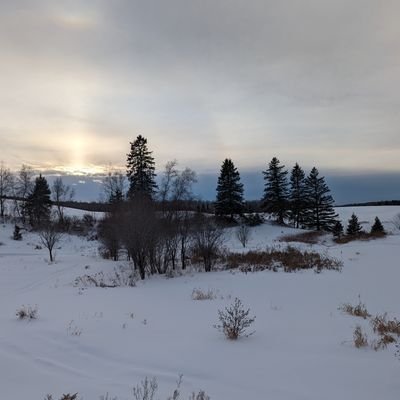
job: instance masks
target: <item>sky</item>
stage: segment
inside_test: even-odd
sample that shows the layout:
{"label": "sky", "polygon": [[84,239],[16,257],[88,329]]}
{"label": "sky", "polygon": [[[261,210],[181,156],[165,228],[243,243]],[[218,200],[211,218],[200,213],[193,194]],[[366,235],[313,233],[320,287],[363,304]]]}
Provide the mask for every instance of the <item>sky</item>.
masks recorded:
{"label": "sky", "polygon": [[248,176],[264,169],[274,155],[289,167],[298,161],[306,169],[316,165],[327,176],[400,176],[400,23],[400,2],[393,0],[200,0],[139,1],[131,0],[76,1],[72,0],[16,0],[0,2],[0,118],[1,160],[15,170],[24,162],[39,170],[72,175],[100,173],[110,165],[123,168],[130,143],[139,133],[146,137],[160,170],[168,160],[175,159],[204,176],[217,173],[224,158],[231,158],[240,171]]}

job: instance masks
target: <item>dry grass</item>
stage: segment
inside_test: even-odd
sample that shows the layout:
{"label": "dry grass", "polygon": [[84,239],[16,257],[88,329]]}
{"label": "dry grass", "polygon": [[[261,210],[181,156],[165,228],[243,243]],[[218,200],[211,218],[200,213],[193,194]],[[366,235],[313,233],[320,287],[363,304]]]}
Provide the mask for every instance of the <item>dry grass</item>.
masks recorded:
{"label": "dry grass", "polygon": [[375,351],[381,350],[386,348],[389,344],[394,343],[398,342],[397,341],[393,336],[385,333],[386,334],[384,334],[380,336],[379,340],[374,341],[371,345]]}
{"label": "dry grass", "polygon": [[338,309],[350,315],[360,317],[366,319],[370,317],[371,315],[367,310],[365,304],[361,302],[360,298],[359,296],[359,300],[358,305],[354,306],[349,303],[343,303]]}
{"label": "dry grass", "polygon": [[392,320],[388,320],[387,317],[387,313],[385,313],[381,315],[376,315],[375,317],[371,319],[371,324],[374,332],[382,336],[389,334],[394,334],[398,336],[400,336],[400,321],[395,318]]}
{"label": "dry grass", "polygon": [[217,298],[217,295],[214,290],[210,289],[209,289],[206,291],[203,290],[198,288],[194,288],[191,296],[193,301],[194,300],[213,300]]}
{"label": "dry grass", "polygon": [[354,241],[368,241],[386,237],[388,235],[385,233],[374,233],[362,232],[356,235],[344,235],[338,238],[334,238],[334,242],[338,244],[345,244]]}
{"label": "dry grass", "polygon": [[357,325],[353,333],[353,338],[354,346],[357,348],[365,347],[368,346],[368,341],[367,337],[365,333],[364,334],[360,325]]}
{"label": "dry grass", "polygon": [[231,269],[240,269],[246,272],[250,271],[275,270],[282,268],[286,272],[291,272],[308,269],[313,269],[319,272],[324,269],[333,270],[341,270],[342,266],[342,262],[338,260],[319,253],[315,251],[303,251],[291,246],[284,248],[271,248],[264,251],[250,251],[246,253],[229,253],[224,260],[227,267]]}
{"label": "dry grass", "polygon": [[280,241],[288,243],[295,242],[303,243],[308,244],[318,244],[320,241],[321,237],[326,235],[326,232],[320,231],[306,231],[306,232],[290,235],[285,235],[279,238]]}

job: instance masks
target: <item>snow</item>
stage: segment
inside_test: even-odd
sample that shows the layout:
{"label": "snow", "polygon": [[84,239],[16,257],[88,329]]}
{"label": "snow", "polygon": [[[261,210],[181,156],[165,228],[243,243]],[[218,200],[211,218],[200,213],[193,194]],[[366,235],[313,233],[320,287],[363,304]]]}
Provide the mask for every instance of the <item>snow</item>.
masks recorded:
{"label": "snow", "polygon": [[[400,362],[394,355],[395,346],[377,352],[371,349],[356,349],[352,344],[352,335],[355,325],[360,323],[370,338],[375,338],[367,321],[342,314],[337,308],[344,302],[357,303],[359,294],[371,314],[387,312],[394,317],[400,317],[399,267],[398,262],[400,235],[396,232],[384,239],[352,242],[344,245],[335,245],[330,239],[312,248],[343,260],[343,272],[325,271],[319,274],[309,271],[295,273],[271,272],[247,273],[223,271],[207,273],[189,272],[178,278],[153,277],[132,288],[89,288],[82,290],[72,284],[77,276],[112,271],[114,267],[127,263],[102,260],[97,253],[97,242],[66,235],[57,251],[55,263],[49,264],[46,249],[34,249],[40,242],[34,233],[25,233],[21,242],[11,240],[13,226],[5,225],[0,227],[0,356],[0,381],[2,398],[9,400],[42,399],[49,392],[57,399],[62,393],[77,392],[85,400],[97,399],[106,392],[121,399],[132,399],[132,387],[146,377],[156,377],[159,384],[159,398],[163,400],[174,388],[179,375],[183,373],[182,398],[192,391],[203,389],[215,400],[272,399],[277,400],[398,399]],[[254,335],[231,342],[213,327],[218,321],[216,312],[232,302],[238,296],[256,317]],[[391,220],[400,211],[400,207],[364,207],[356,209],[342,208],[337,210],[344,222],[354,210],[361,220],[372,222],[376,214],[388,228]],[[277,241],[281,235],[299,231],[265,224],[253,229],[249,247],[261,249],[269,245],[281,245]],[[14,312],[23,305],[38,305],[38,320],[18,321]],[[193,288],[212,289],[219,295],[214,301],[195,301],[190,298]],[[227,246],[235,251],[242,251],[232,229],[227,234]]]}

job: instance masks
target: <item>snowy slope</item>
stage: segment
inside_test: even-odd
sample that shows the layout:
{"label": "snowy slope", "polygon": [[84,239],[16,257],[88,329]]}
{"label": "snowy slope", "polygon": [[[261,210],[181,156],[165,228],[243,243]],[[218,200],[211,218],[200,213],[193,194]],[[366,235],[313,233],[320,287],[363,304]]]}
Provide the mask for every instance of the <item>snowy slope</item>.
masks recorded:
{"label": "snowy slope", "polygon": [[[97,254],[97,243],[74,237],[65,237],[57,254],[57,263],[48,264],[46,250],[35,250],[38,240],[35,234],[25,234],[22,242],[11,241],[12,225],[0,226],[0,344],[0,383],[3,399],[43,399],[47,392],[58,396],[66,392],[78,392],[86,400],[96,399],[107,392],[121,399],[132,399],[132,387],[146,376],[157,376],[162,400],[172,391],[179,374],[183,374],[182,391],[186,393],[203,388],[214,400],[272,399],[277,400],[398,399],[400,363],[394,356],[394,347],[377,352],[371,349],[357,349],[352,346],[352,333],[357,322],[373,337],[367,322],[343,314],[336,309],[343,302],[357,303],[359,294],[371,313],[386,312],[400,318],[399,263],[400,235],[395,234],[383,239],[367,242],[355,242],[339,246],[330,242],[312,247],[344,260],[343,272],[326,271],[320,274],[310,271],[292,274],[267,272],[248,274],[237,272],[190,273],[178,278],[154,277],[135,287],[110,289],[90,288],[82,291],[72,285],[77,276],[98,271],[111,271],[118,263],[102,260]],[[217,311],[231,302],[237,295],[256,317],[255,335],[230,343],[213,326],[217,321]],[[250,248],[265,248],[282,235],[296,231],[266,224],[253,230]],[[376,214],[388,223],[400,208],[377,207],[356,209],[361,221],[372,221]],[[18,321],[15,316],[15,310],[23,304],[38,305],[39,319],[30,322]],[[192,301],[191,296],[193,288],[214,289],[219,297],[211,301]],[[226,242],[231,249],[240,250],[240,246],[231,231]],[[352,209],[338,209],[342,218],[347,221]]]}

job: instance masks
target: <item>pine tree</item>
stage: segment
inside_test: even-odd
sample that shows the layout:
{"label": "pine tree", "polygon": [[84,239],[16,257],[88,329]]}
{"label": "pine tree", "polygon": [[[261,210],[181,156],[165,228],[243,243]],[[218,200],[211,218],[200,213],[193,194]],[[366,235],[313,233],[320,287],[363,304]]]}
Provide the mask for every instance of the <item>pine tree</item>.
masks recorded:
{"label": "pine tree", "polygon": [[379,218],[377,217],[375,217],[375,220],[373,225],[371,228],[371,234],[378,235],[385,235],[386,233],[382,224]]}
{"label": "pine tree", "polygon": [[269,164],[267,170],[263,171],[265,183],[264,194],[262,201],[262,206],[265,211],[274,215],[279,223],[283,225],[284,220],[288,213],[288,193],[287,172],[276,157],[274,157]]}
{"label": "pine tree", "polygon": [[351,217],[348,222],[348,225],[346,231],[347,235],[351,236],[355,236],[360,234],[362,232],[362,228],[358,220],[358,217],[353,213],[351,216]]}
{"label": "pine tree", "polygon": [[337,220],[332,229],[333,236],[336,238],[340,238],[343,234],[344,232],[344,228],[341,222],[342,221]]}
{"label": "pine tree", "polygon": [[40,174],[39,177],[36,178],[34,187],[32,193],[28,197],[26,206],[29,217],[30,223],[31,225],[36,227],[41,225],[46,222],[50,219],[51,202],[50,197],[51,192],[48,184],[46,179]]}
{"label": "pine tree", "polygon": [[153,199],[157,186],[155,182],[155,163],[151,153],[147,147],[147,139],[140,135],[139,135],[134,142],[130,142],[131,148],[130,152],[127,156],[127,176],[130,183],[128,194],[128,198],[132,199],[138,196],[150,199]]}
{"label": "pine tree", "polygon": [[305,226],[312,229],[331,231],[336,222],[338,216],[335,212],[333,207],[334,201],[330,194],[330,190],[325,182],[325,177],[319,177],[319,171],[314,167],[305,181],[307,209],[305,220]]}
{"label": "pine tree", "polygon": [[290,190],[289,201],[290,203],[289,218],[293,223],[296,228],[299,228],[301,225],[305,216],[306,208],[306,193],[305,178],[305,174],[302,168],[296,163],[291,172],[290,181]]}
{"label": "pine tree", "polygon": [[215,215],[222,216],[230,215],[232,220],[234,214],[241,214],[243,211],[243,185],[240,181],[240,175],[231,159],[225,159],[221,167],[220,175],[218,179],[217,192],[217,196],[215,206]]}

